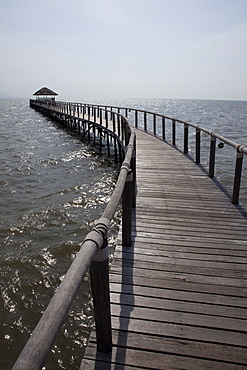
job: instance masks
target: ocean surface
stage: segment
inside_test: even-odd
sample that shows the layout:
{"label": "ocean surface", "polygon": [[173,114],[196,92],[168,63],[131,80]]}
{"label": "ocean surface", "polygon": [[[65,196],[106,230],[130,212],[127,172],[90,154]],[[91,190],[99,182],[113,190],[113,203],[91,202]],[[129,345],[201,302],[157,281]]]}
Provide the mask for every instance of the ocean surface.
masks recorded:
{"label": "ocean surface", "polygon": [[[105,204],[109,198],[117,178],[117,168],[113,159],[99,153],[85,141],[64,131],[54,122],[29,107],[29,101],[25,99],[0,99],[0,150],[1,154],[0,169],[0,208],[1,215],[0,230],[0,285],[1,289],[0,312],[0,370],[11,369],[21,350],[71,263],[79,248],[79,244],[92,226],[94,221],[102,214]],[[137,108],[155,112],[178,118],[210,129],[239,143],[247,146],[247,102],[235,101],[157,99],[89,100],[85,101],[78,99],[79,102]],[[77,369],[83,354],[90,327],[93,321],[93,310],[89,283],[86,277],[46,363],[45,369]],[[220,182],[231,192],[235,162],[235,150],[226,146],[222,149],[216,148],[216,175]],[[244,165],[240,202],[247,210],[247,174],[245,160]],[[112,254],[120,218],[120,211],[118,211],[109,237]],[[202,134],[202,164],[207,166],[208,160],[209,138]],[[191,144],[189,153],[193,156],[195,138],[194,131],[190,131]],[[171,127],[167,126],[167,141],[171,132]],[[181,127],[177,129],[181,138],[177,141],[182,143]],[[131,111],[128,119],[134,118]]]}

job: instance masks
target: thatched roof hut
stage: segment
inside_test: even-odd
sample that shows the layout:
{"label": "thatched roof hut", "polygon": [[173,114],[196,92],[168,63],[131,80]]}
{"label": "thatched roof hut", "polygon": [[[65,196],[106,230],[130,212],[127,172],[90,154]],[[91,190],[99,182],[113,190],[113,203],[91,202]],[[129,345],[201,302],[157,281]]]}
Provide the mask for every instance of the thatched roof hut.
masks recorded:
{"label": "thatched roof hut", "polygon": [[46,87],[44,87],[42,88],[33,94],[35,97],[36,95],[36,99],[50,99],[55,100],[55,96],[59,95],[55,92]]}

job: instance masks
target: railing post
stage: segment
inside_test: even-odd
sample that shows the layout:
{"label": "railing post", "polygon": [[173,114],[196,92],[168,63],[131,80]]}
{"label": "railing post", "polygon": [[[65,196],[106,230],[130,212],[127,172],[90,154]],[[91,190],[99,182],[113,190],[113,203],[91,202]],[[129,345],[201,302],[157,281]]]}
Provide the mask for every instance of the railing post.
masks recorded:
{"label": "railing post", "polygon": [[147,114],[148,113],[144,112],[144,130],[146,133],[147,129]]}
{"label": "railing post", "polygon": [[124,125],[124,121],[125,123],[123,116],[119,116],[121,117],[120,121],[121,125],[121,138],[123,142],[125,137]]}
{"label": "railing post", "polygon": [[241,179],[242,168],[243,158],[243,153],[237,150],[236,157],[235,172],[233,189],[232,198],[232,203],[234,204],[238,204],[239,200],[239,195]]}
{"label": "railing post", "polygon": [[87,121],[88,127],[88,140],[90,143],[90,121]]}
{"label": "railing post", "polygon": [[80,137],[81,132],[80,121],[78,118],[78,131]]}
{"label": "railing post", "polygon": [[135,127],[138,128],[138,110],[135,110]]}
{"label": "railing post", "polygon": [[172,145],[174,145],[175,147],[176,143],[176,123],[175,119],[172,119]]}
{"label": "railing post", "polygon": [[114,148],[115,162],[116,165],[118,163],[118,159],[117,146],[116,137],[113,138]]}
{"label": "railing post", "polygon": [[184,124],[184,153],[187,154],[188,154],[188,130],[189,128],[187,124]]}
{"label": "railing post", "polygon": [[156,114],[153,114],[153,133],[155,137],[156,135]]}
{"label": "railing post", "polygon": [[100,129],[102,128],[98,129],[99,139],[99,150],[101,154],[102,151],[102,129]]}
{"label": "railing post", "polygon": [[107,144],[107,148],[108,156],[110,156],[111,155],[110,146],[109,134],[107,132],[107,139],[106,137]]}
{"label": "railing post", "polygon": [[100,125],[102,125],[102,109],[99,109],[99,115],[100,121]]}
{"label": "railing post", "polygon": [[125,146],[127,145],[127,141],[125,140],[127,140],[126,133],[126,126],[125,124],[126,122],[123,116],[121,116],[122,133],[122,140]]}
{"label": "railing post", "polygon": [[200,163],[200,129],[198,128],[196,128],[196,163]]}
{"label": "railing post", "polygon": [[[90,267],[90,275],[94,308],[95,324],[96,328],[97,346],[97,350],[100,352],[107,353],[111,351],[112,347],[111,315],[110,310],[109,278],[109,274],[108,255],[109,253],[108,248],[107,237],[108,236],[104,235],[104,243],[102,247],[95,256],[93,261]],[[105,227],[105,225],[103,224],[99,226]],[[100,229],[99,231],[101,234],[102,232]],[[96,224],[97,230],[98,232],[98,228]],[[103,231],[106,233],[106,230]]]}
{"label": "railing post", "polygon": [[133,148],[132,157],[130,165],[131,170],[133,174],[132,189],[132,207],[135,207],[136,205],[136,139],[134,142]]}
{"label": "railing post", "polygon": [[165,117],[162,117],[162,139],[165,140],[165,135],[166,137],[165,132]]}
{"label": "railing post", "polygon": [[131,134],[129,130],[129,127],[125,119],[123,119],[124,127],[124,135],[125,145],[127,146],[129,142],[129,139]]}
{"label": "railing post", "polygon": [[216,142],[216,138],[213,136],[211,136],[210,146],[210,150],[209,167],[209,177],[214,177],[215,161],[215,156]]}
{"label": "railing post", "polygon": [[106,124],[106,128],[108,128],[108,113],[109,112],[105,111],[105,118]]}
{"label": "railing post", "polygon": [[120,117],[121,117],[118,113],[117,118],[117,122],[118,134],[119,138],[121,133],[120,121]]}
{"label": "railing post", "polygon": [[133,174],[130,170],[127,176],[125,185],[124,190],[122,196],[122,245],[127,246],[131,246],[131,234],[132,212],[132,201],[133,191],[132,187],[133,179]]}
{"label": "railing post", "polygon": [[114,111],[112,119],[113,129],[114,134],[116,131],[116,114]]}

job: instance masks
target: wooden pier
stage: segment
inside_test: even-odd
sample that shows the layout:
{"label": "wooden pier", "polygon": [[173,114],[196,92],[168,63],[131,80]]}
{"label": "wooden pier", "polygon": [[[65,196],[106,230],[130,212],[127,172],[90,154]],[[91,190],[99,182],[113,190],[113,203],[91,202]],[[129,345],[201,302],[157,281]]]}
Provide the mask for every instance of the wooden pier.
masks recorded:
{"label": "wooden pier", "polygon": [[[127,116],[129,109],[58,102],[31,102],[33,107],[64,122],[65,128],[94,137],[98,131],[101,149],[103,125],[106,129],[104,139],[108,148],[111,140],[120,159],[125,154],[117,185],[101,218],[85,239],[79,252],[52,299],[17,361],[13,369],[18,370],[25,368],[36,370],[41,368],[79,286],[90,264],[92,290],[97,296],[94,302],[97,333],[93,330],[79,369],[114,369],[247,369],[247,214],[238,204],[243,155],[247,155],[247,148],[198,126],[149,112],[141,111],[144,115],[143,128],[138,130],[138,113],[136,109],[134,127],[130,128]],[[232,198],[214,177],[215,149],[216,140],[220,140],[236,149],[236,163]],[[110,302],[109,297],[106,246],[106,235],[112,216],[121,196],[123,200],[123,221],[109,275],[110,289]],[[200,166],[200,134],[202,130],[210,136],[210,156],[208,173]],[[188,155],[188,127],[196,128],[196,154],[194,163]],[[176,121],[184,124],[184,154],[176,146]],[[165,141],[165,123],[168,118],[172,123],[172,143]],[[153,134],[148,133],[148,122],[147,115],[152,114]],[[157,138],[158,118],[161,118],[162,134]],[[130,200],[135,182],[136,186],[136,199]],[[130,168],[135,181],[128,180]],[[125,115],[120,114],[121,109],[125,109]],[[109,303],[111,307],[111,318],[109,314]],[[136,146],[136,157],[133,161]]]}
{"label": "wooden pier", "polygon": [[118,244],[110,271],[110,281],[113,339],[113,349],[111,354],[96,353],[95,331],[93,331],[80,369],[224,369],[247,368],[247,220],[230,201],[228,196],[196,165],[174,148],[149,134],[137,130],[137,201],[132,224],[133,236],[133,246],[125,247]]}

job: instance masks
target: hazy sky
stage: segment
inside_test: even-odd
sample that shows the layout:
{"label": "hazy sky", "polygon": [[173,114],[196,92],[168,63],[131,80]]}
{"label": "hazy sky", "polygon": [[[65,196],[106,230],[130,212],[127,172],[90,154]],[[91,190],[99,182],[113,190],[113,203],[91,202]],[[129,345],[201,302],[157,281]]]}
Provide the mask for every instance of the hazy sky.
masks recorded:
{"label": "hazy sky", "polygon": [[0,91],[20,97],[29,97],[41,87],[46,86],[59,93],[59,98],[179,98],[247,100],[247,0],[0,0]]}

